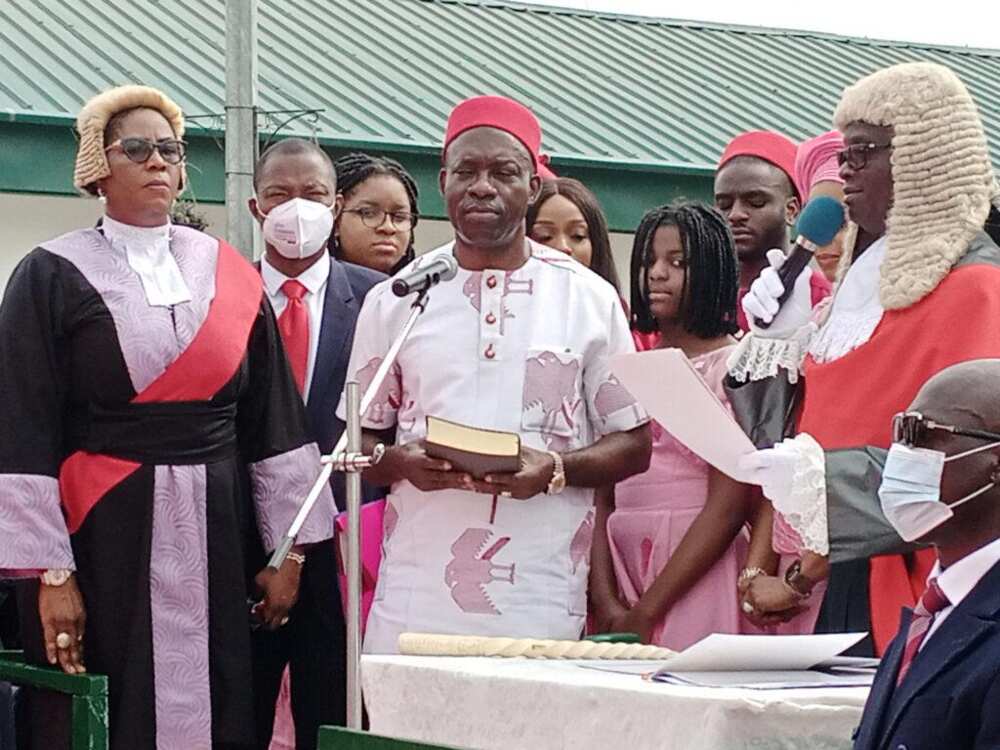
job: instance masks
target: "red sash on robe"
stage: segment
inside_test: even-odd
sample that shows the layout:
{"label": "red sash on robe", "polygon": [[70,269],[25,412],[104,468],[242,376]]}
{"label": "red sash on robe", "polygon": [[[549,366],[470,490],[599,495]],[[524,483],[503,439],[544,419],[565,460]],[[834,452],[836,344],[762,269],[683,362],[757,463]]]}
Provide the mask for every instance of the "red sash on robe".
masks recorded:
{"label": "red sash on robe", "polygon": [[[133,399],[131,403],[174,402],[209,400],[234,376],[245,354],[250,334],[260,306],[262,290],[261,276],[228,244],[220,239],[216,273],[216,292],[202,326],[188,346],[166,370]],[[61,464],[59,476],[60,494],[69,532],[74,533],[80,528],[91,509],[112,489],[141,467],[138,462],[77,450]]]}
{"label": "red sash on robe", "polygon": [[[887,449],[891,441],[891,417],[908,408],[922,385],[942,369],[967,360],[1000,357],[1000,267],[973,263],[953,270],[930,295],[908,309],[887,311],[867,344],[830,363],[819,364],[808,357],[805,364],[805,399],[798,429],[815,437],[825,450],[871,446]],[[914,607],[925,587],[927,577],[937,556],[933,549],[918,551],[909,566],[904,555],[872,557],[870,573],[870,606],[873,636],[878,654],[882,654],[898,631],[901,607]]]}

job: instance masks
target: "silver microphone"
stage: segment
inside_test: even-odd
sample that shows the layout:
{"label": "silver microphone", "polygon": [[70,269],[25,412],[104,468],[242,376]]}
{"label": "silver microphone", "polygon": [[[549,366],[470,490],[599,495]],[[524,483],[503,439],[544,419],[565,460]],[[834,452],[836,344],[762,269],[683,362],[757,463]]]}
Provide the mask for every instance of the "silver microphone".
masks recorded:
{"label": "silver microphone", "polygon": [[459,265],[452,254],[443,254],[428,262],[422,263],[415,269],[394,278],[392,284],[392,291],[396,296],[403,297],[415,292],[422,292],[442,281],[450,280],[456,276]]}

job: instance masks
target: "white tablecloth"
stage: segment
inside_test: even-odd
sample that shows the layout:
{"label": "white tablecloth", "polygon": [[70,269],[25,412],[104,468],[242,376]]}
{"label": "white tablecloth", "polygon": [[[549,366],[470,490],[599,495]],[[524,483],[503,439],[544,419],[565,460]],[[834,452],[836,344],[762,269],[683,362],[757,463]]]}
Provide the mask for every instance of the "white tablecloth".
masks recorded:
{"label": "white tablecloth", "polygon": [[821,688],[780,690],[716,689],[678,686],[648,682],[637,676],[587,670],[572,662],[436,657],[363,656],[362,683],[373,733],[478,750],[619,750],[848,750],[851,746],[850,736],[861,715],[868,688]]}

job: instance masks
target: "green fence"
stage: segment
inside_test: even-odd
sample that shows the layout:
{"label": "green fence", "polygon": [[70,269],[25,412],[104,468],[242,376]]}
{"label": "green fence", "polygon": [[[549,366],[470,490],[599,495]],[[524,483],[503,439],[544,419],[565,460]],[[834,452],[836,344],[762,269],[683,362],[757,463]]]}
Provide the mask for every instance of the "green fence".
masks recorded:
{"label": "green fence", "polygon": [[69,675],[57,669],[26,664],[21,651],[0,651],[0,681],[6,681],[17,685],[45,689],[72,696],[72,750],[108,750],[108,700],[107,677],[98,675]]}

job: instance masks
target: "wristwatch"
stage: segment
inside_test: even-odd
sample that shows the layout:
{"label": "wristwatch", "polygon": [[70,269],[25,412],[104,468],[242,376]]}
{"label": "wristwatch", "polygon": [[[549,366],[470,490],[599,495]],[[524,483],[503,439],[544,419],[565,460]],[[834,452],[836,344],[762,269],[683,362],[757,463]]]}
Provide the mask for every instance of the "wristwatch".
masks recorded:
{"label": "wristwatch", "polygon": [[560,494],[566,487],[566,480],[564,463],[561,455],[554,451],[547,451],[553,460],[553,473],[545,493],[552,495]]}
{"label": "wristwatch", "polygon": [[51,569],[43,572],[41,576],[41,581],[44,585],[56,587],[64,585],[72,575],[74,571],[67,569]]}
{"label": "wristwatch", "polygon": [[802,599],[806,599],[810,597],[814,583],[801,572],[801,561],[797,560],[789,566],[784,575],[784,582],[791,590],[795,595]]}

